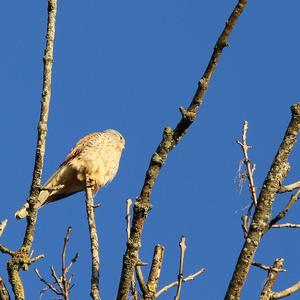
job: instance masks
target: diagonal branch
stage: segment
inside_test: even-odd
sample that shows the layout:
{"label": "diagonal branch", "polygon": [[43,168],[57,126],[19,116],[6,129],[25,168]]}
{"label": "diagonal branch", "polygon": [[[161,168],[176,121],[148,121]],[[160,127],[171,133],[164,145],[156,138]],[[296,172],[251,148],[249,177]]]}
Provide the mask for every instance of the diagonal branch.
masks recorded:
{"label": "diagonal branch", "polygon": [[95,209],[93,195],[93,186],[90,179],[88,175],[86,175],[86,210],[88,219],[88,223],[90,238],[91,251],[92,261],[91,287],[90,295],[93,300],[100,300],[99,277],[100,262],[99,255],[99,249],[98,236],[97,232],[96,225],[94,210]]}
{"label": "diagonal branch", "polygon": [[216,43],[211,57],[207,67],[202,77],[199,81],[197,89],[188,109],[180,108],[181,115],[181,119],[174,130],[168,127],[164,131],[162,139],[151,159],[150,164],[146,173],[145,181],[140,194],[135,203],[130,239],[127,243],[126,251],[123,257],[123,263],[117,296],[117,300],[126,300],[129,292],[133,272],[138,260],[138,252],[141,245],[141,241],[144,224],[151,207],[150,198],[152,190],[161,169],[166,160],[169,153],[179,142],[183,137],[192,123],[193,123],[197,115],[200,106],[203,102],[203,99],[224,48],[228,45],[228,39],[234,27],[236,22],[247,4],[247,0],[239,0],[226,23],[225,27],[218,39]]}
{"label": "diagonal branch", "polygon": [[[178,280],[167,285],[158,291],[155,296],[158,297],[162,294],[169,290],[169,289],[178,285]],[[195,273],[191,274],[183,279],[183,281],[184,283],[195,279],[198,276],[205,272],[205,270],[206,269],[202,268],[200,270]]]}
{"label": "diagonal branch", "polygon": [[1,237],[6,227],[8,220],[6,219],[2,221],[1,220],[0,227],[0,237]]}
{"label": "diagonal branch", "polygon": [[233,275],[226,293],[225,300],[235,300],[240,299],[240,295],[245,282],[259,244],[262,237],[269,228],[269,221],[271,216],[273,203],[277,192],[280,188],[283,181],[289,173],[290,167],[288,160],[288,158],[297,139],[300,129],[300,102],[291,107],[292,116],[286,132],[266,178],[264,182],[258,199],[257,204],[247,237],[241,250]]}
{"label": "diagonal branch", "polygon": [[299,189],[300,187],[300,181],[298,181],[296,182],[285,186],[281,186],[278,192],[279,193],[284,193],[292,191],[296,189]]}
{"label": "diagonal branch", "polygon": [[300,189],[298,189],[296,193],[292,195],[289,201],[283,210],[278,213],[270,222],[269,227],[272,227],[274,225],[283,218],[284,218],[286,214],[287,214],[289,210],[299,198],[300,196]]}

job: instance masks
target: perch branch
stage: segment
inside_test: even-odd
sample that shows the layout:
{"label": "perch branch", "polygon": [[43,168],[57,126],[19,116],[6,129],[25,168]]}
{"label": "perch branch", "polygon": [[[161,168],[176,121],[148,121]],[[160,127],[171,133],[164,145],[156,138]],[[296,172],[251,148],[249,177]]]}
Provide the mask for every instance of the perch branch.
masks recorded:
{"label": "perch branch", "polygon": [[255,169],[256,168],[252,168],[251,163],[249,159],[248,153],[248,149],[252,147],[250,146],[248,146],[247,143],[247,137],[248,123],[249,122],[245,121],[243,126],[242,141],[243,142],[237,141],[237,143],[241,146],[244,156],[244,160],[243,160],[246,167],[247,172],[246,172],[248,180],[250,193],[251,195],[252,201],[255,206],[257,205],[257,201],[256,188],[254,182],[253,173]]}
{"label": "perch branch", "polygon": [[258,198],[257,205],[250,226],[247,237],[241,250],[235,269],[225,296],[225,300],[235,300],[240,299],[241,292],[251,266],[256,251],[262,237],[269,230],[269,222],[271,215],[273,203],[276,195],[283,181],[289,173],[290,167],[288,159],[294,145],[295,145],[300,128],[300,102],[291,107],[292,116],[283,140],[273,161],[270,169],[263,184],[260,194]]}
{"label": "perch branch", "polygon": [[127,243],[126,251],[123,257],[123,262],[122,269],[117,296],[117,300],[126,300],[129,292],[133,272],[138,261],[138,252],[141,245],[141,241],[144,224],[151,207],[150,196],[154,185],[161,169],[167,158],[169,153],[180,141],[186,133],[191,124],[193,123],[197,115],[199,108],[203,104],[203,99],[224,48],[228,45],[228,39],[239,17],[247,4],[247,0],[239,0],[225,25],[224,29],[220,35],[215,45],[212,55],[205,71],[202,77],[199,81],[195,94],[188,108],[179,108],[182,116],[174,130],[168,127],[164,129],[163,137],[155,152],[152,156],[141,192],[135,203],[130,239]]}
{"label": "perch branch", "polygon": [[[171,288],[177,286],[178,284],[178,280],[173,282],[168,285],[167,285],[161,289],[156,293],[156,298],[160,296],[160,295],[164,293]],[[183,281],[184,283],[195,279],[198,276],[205,272],[205,270],[206,269],[202,268],[200,270],[195,273],[191,274],[183,279]]]}
{"label": "perch branch", "polygon": [[98,237],[95,218],[94,209],[93,189],[93,185],[88,175],[86,175],[86,209],[88,220],[88,224],[90,237],[90,241],[92,261],[91,287],[90,295],[93,300],[100,300],[99,276],[100,261],[99,258],[99,248]]}

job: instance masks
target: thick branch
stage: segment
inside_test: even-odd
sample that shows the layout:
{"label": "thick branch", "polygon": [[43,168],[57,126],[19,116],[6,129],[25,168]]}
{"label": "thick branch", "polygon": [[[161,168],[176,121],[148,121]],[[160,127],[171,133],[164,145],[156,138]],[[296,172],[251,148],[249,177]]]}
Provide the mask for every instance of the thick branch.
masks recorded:
{"label": "thick branch", "polygon": [[271,215],[272,207],[276,194],[280,188],[283,181],[289,173],[290,167],[288,162],[288,158],[297,139],[300,128],[300,103],[291,106],[292,117],[282,142],[276,155],[266,178],[259,196],[257,206],[249,230],[248,234],[241,251],[231,280],[225,297],[226,300],[231,300],[240,299],[240,295],[245,282],[256,251],[262,237],[269,228],[269,222]]}
{"label": "thick branch", "polygon": [[0,277],[0,300],[9,300],[11,299],[9,293],[3,280],[1,276]]}
{"label": "thick branch", "polygon": [[197,115],[199,108],[203,101],[203,99],[221,55],[224,47],[228,46],[228,38],[234,27],[237,20],[243,11],[247,3],[247,0],[239,0],[228,20],[223,31],[216,42],[213,52],[207,67],[203,75],[198,84],[198,87],[188,109],[180,108],[182,117],[174,130],[170,128],[166,128],[164,132],[163,137],[156,151],[151,158],[150,164],[146,173],[146,177],[140,195],[135,203],[130,239],[129,239],[124,257],[120,281],[117,296],[117,300],[123,300],[127,299],[133,272],[138,260],[138,252],[141,245],[141,240],[143,228],[147,215],[151,208],[150,198],[152,189],[162,166],[165,162],[169,153],[178,143],[185,134],[190,126],[194,121]]}
{"label": "thick branch", "polygon": [[86,209],[88,220],[88,224],[90,236],[92,263],[91,286],[91,290],[90,295],[93,300],[100,300],[99,277],[100,260],[99,259],[99,249],[98,236],[97,232],[96,225],[94,210],[94,201],[92,191],[93,186],[92,186],[88,175],[86,175]]}

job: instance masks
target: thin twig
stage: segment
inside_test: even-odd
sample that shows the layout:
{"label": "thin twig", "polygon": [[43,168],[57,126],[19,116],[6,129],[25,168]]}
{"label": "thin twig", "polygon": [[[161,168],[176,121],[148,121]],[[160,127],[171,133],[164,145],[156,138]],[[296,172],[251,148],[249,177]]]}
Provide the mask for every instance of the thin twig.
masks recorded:
{"label": "thin twig", "polygon": [[145,180],[139,197],[135,201],[134,211],[130,238],[127,244],[126,251],[123,260],[122,270],[117,295],[117,300],[126,300],[129,292],[132,276],[138,260],[138,253],[141,243],[143,227],[149,211],[151,210],[151,204],[150,200],[152,189],[156,181],[160,171],[163,165],[166,161],[169,153],[177,145],[187,132],[190,126],[196,119],[199,109],[203,102],[204,96],[208,88],[211,79],[217,66],[224,48],[228,46],[228,39],[239,17],[247,4],[247,0],[239,0],[226,23],[224,29],[220,35],[215,45],[209,62],[203,75],[199,81],[195,94],[188,108],[180,107],[181,118],[173,131],[169,126],[165,128],[162,139],[151,159],[148,169],[146,172]]}
{"label": "thin twig", "polygon": [[249,122],[245,121],[243,126],[242,141],[243,142],[237,141],[237,143],[241,146],[244,156],[244,160],[243,160],[246,167],[247,172],[246,173],[248,180],[250,193],[251,195],[252,201],[255,206],[257,205],[257,201],[256,188],[254,183],[253,172],[255,169],[255,167],[251,165],[248,154],[248,149],[252,147],[247,145],[247,137],[248,123]]}
{"label": "thin twig", "polygon": [[91,180],[86,173],[86,209],[88,220],[88,224],[90,237],[90,241],[92,261],[91,284],[90,296],[91,296],[93,300],[100,300],[99,277],[100,262],[99,255],[99,249],[98,236],[97,232],[96,225],[94,210],[93,188]]}
{"label": "thin twig", "polygon": [[296,182],[285,186],[281,186],[278,192],[279,193],[283,193],[293,191],[295,189],[299,189],[300,187],[300,181],[298,181]]}
{"label": "thin twig", "polygon": [[295,203],[299,198],[300,196],[300,189],[298,189],[296,193],[292,195],[289,201],[283,210],[278,213],[270,222],[269,227],[273,227],[274,223],[275,224],[283,218],[284,218],[286,214],[287,214],[289,210]]}
{"label": "thin twig", "polygon": [[277,278],[279,273],[277,270],[281,269],[283,265],[284,261],[284,259],[276,259],[271,269],[272,270],[269,270],[267,279],[265,283],[259,299],[262,300],[268,300],[272,299],[272,290]]}
{"label": "thin twig", "polygon": [[61,276],[58,276],[53,266],[51,266],[51,274],[54,279],[54,283],[50,283],[48,282],[42,277],[37,269],[35,269],[35,271],[39,278],[46,286],[40,293],[41,295],[50,289],[58,295],[62,296],[65,300],[69,300],[70,295],[70,291],[72,287],[71,285],[71,281],[73,277],[73,275],[72,274],[68,280],[67,275],[67,274],[72,266],[76,261],[78,257],[78,252],[72,260],[68,267],[66,267],[66,258],[67,246],[70,239],[71,229],[70,225],[67,229],[66,235],[64,239],[63,248],[61,254]]}
{"label": "thin twig", "polygon": [[[158,291],[155,296],[156,296],[156,298],[160,296],[160,295],[164,293],[171,288],[177,286],[178,284],[178,280],[167,285]],[[183,279],[183,281],[184,283],[195,279],[198,276],[205,272],[205,270],[206,269],[202,268],[200,270],[195,273],[191,274]]]}
{"label": "thin twig", "polygon": [[8,255],[12,256],[16,253],[13,251],[12,251],[8,248],[0,244],[0,252],[7,254],[10,254]]}
{"label": "thin twig", "polygon": [[47,282],[41,275],[38,269],[36,267],[34,270],[41,282],[43,283],[51,290],[56,294],[58,295],[62,295],[62,294],[58,289],[57,290],[53,284]]}
{"label": "thin twig", "polygon": [[1,237],[4,231],[8,221],[6,218],[5,220],[3,220],[0,224],[0,237]]}
{"label": "thin twig", "polygon": [[274,267],[272,266],[268,266],[260,263],[254,262],[253,261],[252,265],[257,267],[263,270],[268,271],[275,270],[273,271],[280,272],[286,272],[286,270],[281,268],[282,269],[274,269]]}
{"label": "thin twig", "polygon": [[300,228],[300,224],[284,223],[282,224],[276,224],[272,225],[272,228]]}
{"label": "thin twig", "polygon": [[179,300],[180,298],[181,291],[183,280],[183,268],[185,255],[186,247],[186,242],[185,244],[186,239],[183,235],[180,240],[179,246],[180,248],[180,260],[178,278],[178,282],[176,294],[174,298],[174,300]]}

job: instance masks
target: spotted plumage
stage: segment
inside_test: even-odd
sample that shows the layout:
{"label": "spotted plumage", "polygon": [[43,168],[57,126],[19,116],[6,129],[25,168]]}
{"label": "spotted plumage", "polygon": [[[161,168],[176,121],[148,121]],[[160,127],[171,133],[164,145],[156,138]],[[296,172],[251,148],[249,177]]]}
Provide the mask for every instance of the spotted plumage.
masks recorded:
{"label": "spotted plumage", "polygon": [[[105,130],[107,131],[93,133],[86,136],[77,142],[58,169],[44,185],[38,197],[37,206],[39,208],[46,204],[62,199],[85,189],[86,179],[87,174],[93,187],[94,195],[101,188],[112,181],[118,170],[121,154],[125,147],[125,140],[120,133],[112,129]],[[15,215],[17,219],[23,218],[27,216],[28,204],[27,201],[24,205]]]}

